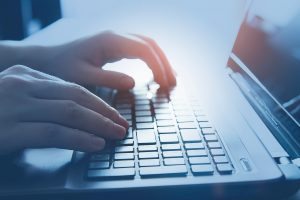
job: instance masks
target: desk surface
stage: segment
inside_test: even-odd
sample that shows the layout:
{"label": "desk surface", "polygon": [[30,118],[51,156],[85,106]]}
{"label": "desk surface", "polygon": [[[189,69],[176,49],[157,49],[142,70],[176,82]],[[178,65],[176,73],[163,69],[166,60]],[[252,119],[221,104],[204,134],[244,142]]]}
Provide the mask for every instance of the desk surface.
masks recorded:
{"label": "desk surface", "polygon": [[[48,27],[24,40],[24,44],[34,44],[51,45],[60,44],[65,42],[70,41],[85,35],[99,32],[105,29],[100,27],[94,28],[97,26],[89,24],[84,24],[84,30],[81,25],[80,31],[78,31],[78,29],[80,22],[75,20],[69,19],[61,19]],[[300,200],[300,189],[296,194],[286,199],[289,200]]]}

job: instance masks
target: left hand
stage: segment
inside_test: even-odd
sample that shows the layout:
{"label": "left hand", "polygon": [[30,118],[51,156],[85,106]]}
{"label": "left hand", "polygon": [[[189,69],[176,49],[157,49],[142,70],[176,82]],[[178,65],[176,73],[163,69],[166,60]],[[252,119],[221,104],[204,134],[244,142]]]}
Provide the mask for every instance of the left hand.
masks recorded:
{"label": "left hand", "polygon": [[38,63],[31,64],[31,66],[37,66],[36,69],[61,78],[67,81],[75,82],[82,85],[104,86],[116,89],[128,90],[134,87],[134,80],[130,77],[122,73],[101,69],[106,63],[115,62],[124,58],[133,59],[141,59],[147,64],[152,71],[154,76],[154,80],[162,87],[167,87],[174,86],[176,83],[175,75],[165,55],[158,45],[151,39],[137,35],[122,36],[111,32],[104,32],[93,36],[84,38],[68,43],[62,45],[45,48],[46,50]]}

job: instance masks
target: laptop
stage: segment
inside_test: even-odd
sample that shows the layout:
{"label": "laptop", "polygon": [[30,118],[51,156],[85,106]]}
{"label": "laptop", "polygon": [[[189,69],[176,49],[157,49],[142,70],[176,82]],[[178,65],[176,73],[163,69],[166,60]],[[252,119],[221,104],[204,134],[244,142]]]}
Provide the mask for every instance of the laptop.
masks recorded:
{"label": "laptop", "polygon": [[[114,91],[103,88],[96,90],[98,94],[117,109],[131,124],[125,139],[120,141],[111,141],[103,151],[92,154],[67,150],[51,149],[28,149],[18,153],[13,157],[1,158],[0,194],[3,199],[11,197],[28,197],[62,195],[85,198],[89,195],[99,198],[133,198],[154,199],[165,198],[184,199],[207,198],[255,198],[280,197],[293,193],[299,188],[300,172],[300,151],[299,102],[299,85],[297,79],[299,75],[299,58],[295,47],[287,39],[286,34],[299,30],[299,23],[295,23],[299,17],[286,26],[269,28],[273,24],[254,12],[252,8],[245,14],[249,5],[249,1],[229,0],[224,6],[213,1],[201,2],[200,7],[184,5],[179,6],[191,11],[192,18],[195,10],[208,17],[210,27],[200,32],[189,33],[184,50],[191,59],[181,61],[175,56],[176,51],[183,52],[179,47],[167,50],[176,61],[177,65],[185,64],[191,66],[179,73],[177,86],[167,91],[161,90],[152,82],[137,87],[130,91]],[[288,71],[276,62],[269,62],[280,56],[284,56],[286,63],[290,63],[289,76],[279,76]],[[201,19],[187,21],[193,28]],[[289,83],[287,79],[295,80],[286,91],[284,85]],[[221,12],[224,18],[216,17],[216,12]],[[157,35],[158,41],[164,33]],[[180,37],[170,36],[170,40]],[[165,40],[157,43],[164,45]],[[213,28],[218,27],[219,32]]]}

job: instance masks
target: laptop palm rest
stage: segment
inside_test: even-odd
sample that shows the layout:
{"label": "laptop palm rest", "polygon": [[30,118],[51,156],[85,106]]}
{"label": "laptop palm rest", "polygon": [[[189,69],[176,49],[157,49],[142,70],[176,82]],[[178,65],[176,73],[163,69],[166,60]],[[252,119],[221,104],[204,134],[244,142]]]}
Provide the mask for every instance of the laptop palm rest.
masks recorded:
{"label": "laptop palm rest", "polygon": [[43,191],[53,187],[60,187],[64,186],[66,179],[68,167],[71,163],[73,151],[69,150],[65,150],[50,148],[52,149],[31,149],[25,150],[21,152],[13,158],[1,159],[0,184],[0,190],[2,190],[9,193],[11,191],[15,193],[18,189],[23,190],[35,188],[37,190]]}

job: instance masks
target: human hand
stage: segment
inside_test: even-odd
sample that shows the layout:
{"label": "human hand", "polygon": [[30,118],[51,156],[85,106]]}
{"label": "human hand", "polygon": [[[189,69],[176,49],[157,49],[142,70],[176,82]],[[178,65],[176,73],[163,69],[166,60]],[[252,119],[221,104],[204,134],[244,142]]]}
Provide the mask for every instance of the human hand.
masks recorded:
{"label": "human hand", "polygon": [[126,128],[128,128],[128,123],[120,116],[116,110],[111,107],[99,98],[80,86],[76,84],[64,81],[60,79],[24,66],[13,66],[0,73],[0,154],[5,154],[26,148],[36,148],[53,147],[91,152],[101,150],[105,145],[105,139],[121,139],[125,136]]}
{"label": "human hand", "polygon": [[51,47],[46,47],[46,50],[36,64],[28,63],[32,66],[37,66],[39,70],[58,77],[68,81],[75,82],[82,85],[87,85],[104,86],[117,89],[131,89],[134,85],[134,80],[130,77],[122,73],[104,70],[100,68],[107,63],[119,61],[124,58],[135,59],[141,59],[148,65],[153,72],[155,81],[165,88],[166,87],[174,86],[176,83],[175,75],[165,55],[158,45],[151,39],[144,36],[135,35],[123,36],[108,32],[104,32],[93,36],[80,39],[72,42],[57,46]]}

